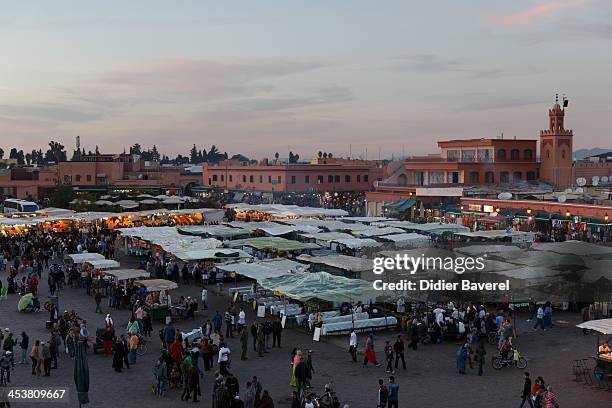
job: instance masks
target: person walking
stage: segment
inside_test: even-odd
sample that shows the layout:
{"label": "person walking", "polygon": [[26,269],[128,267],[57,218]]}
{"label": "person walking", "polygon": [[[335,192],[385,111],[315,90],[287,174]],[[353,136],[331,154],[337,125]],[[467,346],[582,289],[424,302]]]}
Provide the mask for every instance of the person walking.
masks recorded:
{"label": "person walking", "polygon": [[159,397],[163,396],[165,389],[165,384],[168,373],[167,370],[167,365],[164,358],[160,357],[157,361],[155,366],[154,373],[157,383],[155,392]]}
{"label": "person walking", "polygon": [[256,352],[257,352],[257,340],[258,326],[255,321],[253,321],[250,327],[250,330],[253,343],[253,351]]}
{"label": "person walking", "polygon": [[389,377],[388,394],[388,408],[398,408],[399,406],[399,386],[395,381],[394,375]]}
{"label": "person walking", "polygon": [[231,352],[229,348],[225,343],[221,343],[220,346],[218,354],[219,373],[224,376],[228,374],[227,367],[229,363]]}
{"label": "person walking", "polygon": [[546,389],[545,398],[544,396],[545,404],[544,408],[558,408],[559,406],[556,395],[554,394],[551,386],[549,384]]}
{"label": "person walking", "polygon": [[395,372],[393,369],[393,363],[394,357],[393,348],[388,340],[385,343],[384,352],[386,359],[387,364],[386,368],[386,372],[394,374]]}
{"label": "person walking", "polygon": [[256,338],[257,336],[257,350],[259,358],[264,356],[265,348],[265,336],[263,332],[263,327],[261,324],[258,326]]}
{"label": "person walking", "polygon": [[52,369],[57,369],[58,359],[59,346],[58,343],[55,333],[52,333],[51,336],[49,344],[49,348],[51,361],[50,360],[51,368]]}
{"label": "person walking", "polygon": [[536,322],[534,326],[534,330],[537,330],[539,326],[542,330],[546,330],[545,326],[544,325],[544,310],[542,306],[540,305],[537,310],[536,315]]}
{"label": "person walking", "polygon": [[21,339],[19,343],[19,345],[21,349],[21,359],[20,364],[26,364],[27,354],[27,353],[29,346],[29,338],[25,331],[24,330],[21,334]]}
{"label": "person walking", "polygon": [[534,407],[531,397],[531,387],[532,385],[529,372],[524,372],[524,383],[523,388],[521,394],[521,402],[518,408],[522,408],[524,405],[527,401],[531,408],[535,408]]}
{"label": "person walking", "polygon": [[381,379],[378,380],[379,385],[378,389],[377,408],[386,408],[387,406],[388,396],[389,394],[388,389],[384,383],[385,382]]}
{"label": "person walking", "polygon": [[51,354],[50,349],[48,344],[44,342],[41,343],[42,349],[41,354],[43,362],[44,372],[44,376],[46,377],[50,376],[51,370]]}
{"label": "person walking", "polygon": [[481,376],[483,375],[483,368],[485,360],[486,351],[484,343],[484,341],[481,341],[477,350],[476,351],[476,362],[478,365],[478,375]]}
{"label": "person walking", "polygon": [[243,361],[247,359],[248,337],[248,332],[247,328],[244,324],[241,328],[240,333],[241,356],[240,360],[244,360]]}
{"label": "person walking", "polygon": [[255,400],[256,392],[255,388],[251,382],[247,382],[246,385],[246,390],[244,396],[244,408],[255,408]]}
{"label": "person walking", "polygon": [[32,361],[32,375],[37,375],[38,377],[41,373],[41,368],[42,364],[41,357],[42,352],[41,347],[40,341],[36,340],[30,352],[30,358]]}
{"label": "person walking", "polygon": [[357,336],[354,330],[352,330],[350,334],[349,345],[349,352],[351,356],[353,362],[357,362],[357,348],[358,344],[357,340]]}
{"label": "person walking", "polygon": [[96,306],[95,313],[102,313],[101,304],[102,298],[102,294],[101,294],[99,289],[96,289],[96,291],[94,297],[95,302]]}
{"label": "person walking", "polygon": [[139,342],[138,335],[129,333],[129,339],[128,343],[129,349],[129,361],[130,365],[135,364],[136,364],[137,350],[137,349]]}
{"label": "person walking", "polygon": [[112,366],[116,372],[122,372],[124,358],[123,351],[124,353],[123,347],[123,343],[120,338],[116,337],[115,339],[115,343],[113,359]]}
{"label": "person walking", "polygon": [[280,318],[276,318],[272,324],[273,348],[277,346],[278,344],[278,348],[281,348],[281,336],[283,328],[282,325]]}
{"label": "person walking", "polygon": [[403,335],[398,335],[395,343],[393,346],[393,350],[395,354],[395,369],[399,368],[398,367],[399,360],[401,359],[403,370],[406,370],[406,367],[404,351],[405,348],[404,343],[402,336]]}
{"label": "person walking", "polygon": [[467,343],[463,345],[457,350],[456,357],[456,366],[460,374],[466,374],[466,363],[468,356],[468,348]]}
{"label": "person walking", "polygon": [[371,333],[367,338],[364,351],[364,356],[363,367],[365,368],[370,361],[372,363],[377,367],[381,366],[377,359],[374,349],[374,345],[373,336]]}

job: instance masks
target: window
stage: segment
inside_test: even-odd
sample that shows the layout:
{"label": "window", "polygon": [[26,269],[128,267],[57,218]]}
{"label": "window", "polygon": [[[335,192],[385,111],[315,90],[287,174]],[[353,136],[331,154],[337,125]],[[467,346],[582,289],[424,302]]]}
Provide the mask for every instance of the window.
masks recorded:
{"label": "window", "polygon": [[75,178],[77,182],[80,182],[81,180],[81,175],[79,175],[77,174]]}
{"label": "window", "polygon": [[506,150],[504,149],[499,149],[497,153],[497,160],[506,160]]}
{"label": "window", "polygon": [[317,182],[318,184],[322,184],[324,181],[324,177],[322,175],[318,175],[317,178]]}
{"label": "window", "polygon": [[546,158],[550,158],[550,152],[548,149],[546,152]]}
{"label": "window", "polygon": [[272,176],[268,176],[268,183],[270,183],[271,185],[272,181]]}
{"label": "window", "polygon": [[91,182],[92,178],[91,175],[88,174],[86,177],[87,182]]}
{"label": "window", "polygon": [[291,184],[296,184],[296,176],[291,176]]}
{"label": "window", "polygon": [[223,183],[224,180],[224,176],[225,175],[221,174],[220,179]]}
{"label": "window", "polygon": [[254,177],[255,176],[251,175],[249,177],[249,182],[252,183],[254,182]]}
{"label": "window", "polygon": [[526,174],[527,180],[535,180],[536,178],[535,176],[535,172],[531,171],[528,171]]}
{"label": "window", "polygon": [[564,159],[565,159],[565,150],[562,150],[561,153],[561,158]]}
{"label": "window", "polygon": [[519,150],[517,149],[512,149],[511,152],[511,160],[519,160]]}
{"label": "window", "polygon": [[334,177],[333,179],[333,175],[328,175],[328,183],[333,183]]}
{"label": "window", "polygon": [[369,176],[367,174],[365,175],[364,176],[364,182],[368,182],[369,180],[368,181]]}
{"label": "window", "polygon": [[533,158],[533,151],[530,149],[525,149],[524,152],[524,159],[527,160],[532,160]]}
{"label": "window", "polygon": [[281,179],[282,181],[280,174],[277,179],[279,184],[280,182],[281,184]]}
{"label": "window", "polygon": [[476,171],[470,171],[469,176],[469,182],[472,183],[478,183],[479,181],[479,173]]}
{"label": "window", "polygon": [[66,174],[66,176],[65,174],[63,178],[64,182],[65,183],[69,183],[70,179],[70,176]]}
{"label": "window", "polygon": [[229,181],[232,182],[233,180],[233,175],[229,175]]}
{"label": "window", "polygon": [[340,183],[340,177],[339,175],[335,175],[334,178],[334,182],[336,183]]}
{"label": "window", "polygon": [[216,179],[218,178],[217,174],[213,174],[212,179],[213,182],[219,181]]}
{"label": "window", "polygon": [[502,171],[500,174],[500,182],[503,183],[508,183],[509,181],[509,172],[505,171]]}
{"label": "window", "polygon": [[243,175],[242,178],[242,182],[245,183],[246,183],[246,175]]}
{"label": "window", "polygon": [[356,178],[357,183],[360,183],[361,181],[361,175],[357,175]]}
{"label": "window", "polygon": [[522,179],[522,172],[518,171],[514,171],[516,172],[513,172],[513,181],[516,182],[521,181]]}
{"label": "window", "polygon": [[310,183],[310,179],[309,175],[306,175],[305,178],[305,183],[308,184]]}
{"label": "window", "polygon": [[350,183],[351,181],[351,176],[349,175],[345,175],[345,183]]}
{"label": "window", "polygon": [[485,183],[492,183],[496,182],[494,181],[495,177],[494,176],[494,172],[490,171],[487,171],[485,174]]}
{"label": "window", "polygon": [[259,177],[259,183],[263,183],[263,177],[261,174]]}

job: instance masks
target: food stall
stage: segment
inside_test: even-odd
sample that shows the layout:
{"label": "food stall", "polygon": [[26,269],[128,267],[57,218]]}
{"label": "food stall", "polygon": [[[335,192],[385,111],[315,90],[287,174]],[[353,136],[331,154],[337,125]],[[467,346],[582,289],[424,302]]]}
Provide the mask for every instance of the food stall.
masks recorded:
{"label": "food stall", "polygon": [[162,320],[172,315],[171,310],[167,303],[163,301],[161,292],[178,288],[178,286],[175,282],[163,279],[148,279],[146,280],[138,280],[134,281],[134,285],[143,287],[147,293],[147,299],[145,303],[145,311],[150,315],[153,320]]}
{"label": "food stall", "polygon": [[[598,333],[597,340],[596,356],[594,357],[596,361],[596,366],[593,372],[596,378],[605,379],[603,380],[612,378],[612,348],[610,344],[612,341],[612,318],[606,319],[592,320],[576,325],[579,328],[596,331]],[[603,341],[601,341],[601,335],[603,335]]]}
{"label": "food stall", "polygon": [[113,269],[105,272],[105,275],[111,276],[116,282],[124,282],[133,279],[147,278],[151,275],[147,271],[140,269]]}

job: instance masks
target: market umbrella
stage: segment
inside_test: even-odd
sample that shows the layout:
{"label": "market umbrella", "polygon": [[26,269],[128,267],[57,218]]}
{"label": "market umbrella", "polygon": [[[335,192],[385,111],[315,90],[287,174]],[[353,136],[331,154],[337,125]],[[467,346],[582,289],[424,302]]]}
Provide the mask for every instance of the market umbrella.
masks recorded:
{"label": "market umbrella", "polygon": [[19,299],[17,307],[18,307],[18,311],[22,312],[32,303],[32,299],[33,297],[32,293],[28,293],[23,296]]}
{"label": "market umbrella", "polygon": [[88,393],[89,387],[89,371],[86,352],[85,351],[83,342],[77,342],[76,353],[74,361],[74,379],[78,394],[79,406],[89,403]]}

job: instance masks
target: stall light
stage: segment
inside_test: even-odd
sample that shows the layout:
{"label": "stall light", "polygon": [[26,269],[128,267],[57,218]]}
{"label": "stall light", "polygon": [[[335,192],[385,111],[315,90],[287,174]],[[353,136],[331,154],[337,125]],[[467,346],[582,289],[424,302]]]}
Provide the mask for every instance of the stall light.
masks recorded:
{"label": "stall light", "polygon": [[566,211],[565,214],[565,216],[569,218],[571,215],[570,211]]}
{"label": "stall light", "polygon": [[532,212],[532,210],[531,209],[527,209],[526,211],[529,216]]}
{"label": "stall light", "polygon": [[500,213],[501,211],[501,209],[499,208],[497,208],[495,209],[496,213]]}
{"label": "stall light", "polygon": [[604,221],[607,223],[609,219],[609,218],[608,214],[605,214],[604,217]]}
{"label": "stall light", "polygon": [[462,206],[464,205],[460,206],[460,210],[463,211],[464,210],[464,206]]}

